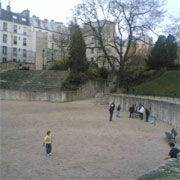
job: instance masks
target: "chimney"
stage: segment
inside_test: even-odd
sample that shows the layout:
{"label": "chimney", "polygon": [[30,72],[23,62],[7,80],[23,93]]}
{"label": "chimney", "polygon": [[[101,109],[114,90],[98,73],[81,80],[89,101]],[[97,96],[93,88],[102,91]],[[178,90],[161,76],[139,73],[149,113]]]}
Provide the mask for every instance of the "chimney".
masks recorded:
{"label": "chimney", "polygon": [[10,0],[7,7],[6,6],[7,11],[11,11],[10,2]]}

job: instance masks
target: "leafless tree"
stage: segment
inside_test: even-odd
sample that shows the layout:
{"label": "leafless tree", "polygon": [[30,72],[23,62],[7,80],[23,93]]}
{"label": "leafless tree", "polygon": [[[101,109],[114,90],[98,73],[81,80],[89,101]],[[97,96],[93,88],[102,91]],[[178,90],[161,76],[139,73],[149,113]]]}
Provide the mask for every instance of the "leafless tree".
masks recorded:
{"label": "leafless tree", "polygon": [[[161,21],[164,15],[165,11],[162,10],[164,1],[160,0],[83,0],[82,3],[78,4],[74,10],[74,15],[79,22],[85,24],[86,28],[88,26],[91,33],[90,35],[94,37],[98,45],[94,48],[100,48],[102,52],[103,56],[108,62],[112,70],[117,76],[118,78],[122,77],[124,71],[125,63],[133,56],[136,51],[136,48],[131,49],[132,44],[136,44],[140,41],[144,41],[144,43],[150,43],[145,40],[142,37],[150,32],[153,32],[157,26]],[[114,24],[114,29],[110,31],[109,37],[104,36],[103,29],[110,23]],[[116,68],[118,63],[118,69]]]}

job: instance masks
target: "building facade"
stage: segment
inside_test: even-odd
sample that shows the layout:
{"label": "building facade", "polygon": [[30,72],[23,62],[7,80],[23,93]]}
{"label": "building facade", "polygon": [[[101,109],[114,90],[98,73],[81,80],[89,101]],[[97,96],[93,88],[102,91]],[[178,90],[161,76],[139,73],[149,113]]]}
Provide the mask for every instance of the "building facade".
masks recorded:
{"label": "building facade", "polygon": [[34,64],[34,68],[38,70],[47,68],[46,67],[54,61],[60,59],[64,56],[65,52],[62,52],[58,45],[58,40],[60,40],[61,36],[67,32],[67,29],[62,22],[48,21],[47,19],[41,20],[35,16],[30,17],[30,10],[25,10],[20,13],[15,13],[11,11],[10,5],[8,5],[6,9],[2,9],[0,2],[0,65],[3,65],[3,63],[8,63],[12,62],[30,64]]}
{"label": "building facade", "polygon": [[6,10],[2,9],[0,4],[0,63],[7,62],[18,62],[35,63],[35,50],[32,45],[33,43],[31,27],[29,19],[29,11],[24,11],[21,13],[15,13],[11,12],[10,6],[8,5]]}

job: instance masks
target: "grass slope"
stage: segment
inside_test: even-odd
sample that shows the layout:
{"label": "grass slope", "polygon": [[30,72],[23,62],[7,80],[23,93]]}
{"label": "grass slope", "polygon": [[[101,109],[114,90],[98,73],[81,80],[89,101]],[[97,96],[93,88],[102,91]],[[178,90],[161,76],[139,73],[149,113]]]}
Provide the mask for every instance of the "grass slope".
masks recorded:
{"label": "grass slope", "polygon": [[149,82],[146,82],[141,84],[137,86],[136,85],[136,90],[137,94],[141,94],[158,95],[176,96],[180,96],[180,71],[176,70],[174,71],[167,71],[164,73],[158,78]]}

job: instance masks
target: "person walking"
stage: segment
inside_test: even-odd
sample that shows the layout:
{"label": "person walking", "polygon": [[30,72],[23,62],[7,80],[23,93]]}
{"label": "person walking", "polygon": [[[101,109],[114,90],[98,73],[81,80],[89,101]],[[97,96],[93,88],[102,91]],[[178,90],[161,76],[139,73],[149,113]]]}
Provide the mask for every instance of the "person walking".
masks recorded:
{"label": "person walking", "polygon": [[116,117],[120,118],[120,112],[121,108],[120,103],[117,108],[117,110]]}
{"label": "person walking", "polygon": [[52,138],[50,134],[51,134],[51,131],[47,131],[47,135],[44,137],[44,141],[43,145],[47,146],[46,147],[46,154],[47,156],[51,156],[52,154]]}
{"label": "person walking", "polygon": [[112,121],[113,114],[115,107],[115,105],[113,101],[110,105],[109,111],[110,113],[110,121]]}
{"label": "person walking", "polygon": [[167,160],[171,158],[177,158],[177,154],[180,153],[180,150],[177,148],[176,148],[174,143],[171,142],[168,144],[171,149],[168,156],[163,160]]}

